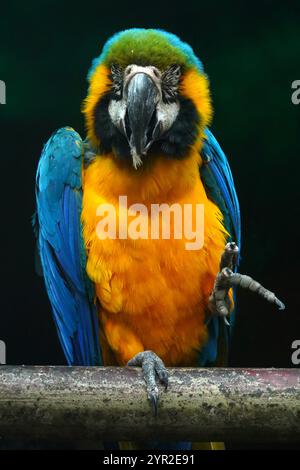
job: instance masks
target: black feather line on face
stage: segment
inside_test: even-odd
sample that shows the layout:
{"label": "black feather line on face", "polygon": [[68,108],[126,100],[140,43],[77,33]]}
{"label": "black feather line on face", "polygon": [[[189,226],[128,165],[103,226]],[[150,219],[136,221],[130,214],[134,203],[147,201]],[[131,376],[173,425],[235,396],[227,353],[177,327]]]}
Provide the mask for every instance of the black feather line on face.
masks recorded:
{"label": "black feather line on face", "polygon": [[[195,106],[191,100],[187,98],[179,96],[178,99],[180,106],[178,115],[175,121],[171,127],[160,139],[153,143],[145,159],[148,159],[152,155],[159,154],[163,154],[170,158],[179,159],[186,157],[188,153],[189,147],[195,143],[198,133],[198,126],[200,122],[200,118]],[[110,100],[114,97],[114,92],[109,92],[100,99],[95,108],[94,113],[94,131],[100,142],[99,150],[101,155],[109,153],[113,150],[120,161],[126,162],[132,167],[132,159],[129,145],[125,137],[113,124],[110,118],[108,110]]]}
{"label": "black feather line on face", "polygon": [[111,73],[109,78],[111,79],[112,83],[112,90],[114,97],[114,99],[118,100],[122,99],[123,80],[123,76],[124,72],[122,68],[115,64],[112,64],[111,69]]}
{"label": "black feather line on face", "polygon": [[171,103],[176,101],[178,97],[178,87],[181,74],[181,67],[175,64],[167,68],[162,74],[161,82],[163,101],[166,103]]}

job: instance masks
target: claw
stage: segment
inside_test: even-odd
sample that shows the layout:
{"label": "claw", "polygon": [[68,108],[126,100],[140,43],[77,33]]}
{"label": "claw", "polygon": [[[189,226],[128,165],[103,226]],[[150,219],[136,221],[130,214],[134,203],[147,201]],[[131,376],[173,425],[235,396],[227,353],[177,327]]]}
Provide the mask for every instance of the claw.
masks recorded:
{"label": "claw", "polygon": [[164,386],[166,390],[168,386],[168,373],[166,368],[163,362],[154,352],[150,351],[144,351],[139,353],[130,360],[127,364],[129,366],[138,366],[142,367],[143,375],[146,385],[148,398],[151,404],[153,415],[157,416],[158,403],[159,399],[159,394],[158,389],[156,383],[156,374],[160,381]]}
{"label": "claw", "polygon": [[283,302],[280,301],[282,300],[276,299],[276,302],[275,302],[279,310],[285,310],[285,306]]}
{"label": "claw", "polygon": [[234,270],[234,266],[237,264],[239,252],[239,248],[235,242],[230,242],[226,244],[225,249],[222,255],[220,265],[220,271],[225,267],[227,267]]}
{"label": "claw", "polygon": [[148,399],[150,400],[153,416],[155,417],[157,416],[158,406],[158,389],[157,392],[150,392],[148,395]]}
{"label": "claw", "polygon": [[274,304],[281,310],[285,310],[285,305],[270,291],[249,276],[233,272],[233,268],[237,261],[239,251],[238,246],[233,242],[229,242],[226,246],[220,262],[220,271],[217,275],[212,293],[209,299],[209,308],[212,313],[224,317],[225,324],[228,324],[226,317],[229,312],[230,304],[228,293],[233,286],[241,287],[256,293],[264,298],[269,302]]}
{"label": "claw", "polygon": [[277,305],[278,309],[282,311],[283,310],[285,310],[285,304],[282,302],[277,298],[276,297],[274,303]]}
{"label": "claw", "polygon": [[159,372],[157,371],[159,378],[162,384],[164,385],[166,391],[168,388],[168,374],[165,372]]}
{"label": "claw", "polygon": [[157,356],[155,358],[155,370],[159,378],[159,379],[166,389],[168,388],[168,373],[162,360]]}

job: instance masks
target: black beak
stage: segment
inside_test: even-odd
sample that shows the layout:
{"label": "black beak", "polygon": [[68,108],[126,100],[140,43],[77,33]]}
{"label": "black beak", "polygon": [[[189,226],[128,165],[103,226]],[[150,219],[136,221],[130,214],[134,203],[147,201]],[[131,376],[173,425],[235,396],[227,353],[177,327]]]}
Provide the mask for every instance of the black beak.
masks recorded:
{"label": "black beak", "polygon": [[125,125],[127,138],[130,146],[133,159],[133,163],[136,168],[142,163],[141,156],[146,155],[147,151],[154,139],[154,130],[157,134],[156,123],[157,125],[156,112],[156,108],[159,98],[159,91],[156,85],[151,78],[145,73],[138,73],[133,76],[128,85],[127,92],[127,111],[125,119]]}

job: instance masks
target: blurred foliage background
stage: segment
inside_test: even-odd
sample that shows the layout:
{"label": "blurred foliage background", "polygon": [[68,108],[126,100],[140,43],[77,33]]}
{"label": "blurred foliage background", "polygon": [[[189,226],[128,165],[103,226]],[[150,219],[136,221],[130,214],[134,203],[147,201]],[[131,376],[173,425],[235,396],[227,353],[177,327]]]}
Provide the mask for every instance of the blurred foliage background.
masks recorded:
{"label": "blurred foliage background", "polygon": [[34,272],[34,243],[30,222],[31,215],[34,211],[34,182],[37,163],[43,145],[53,131],[61,126],[70,125],[84,135],[84,125],[80,107],[87,90],[86,75],[92,59],[99,54],[106,39],[117,31],[131,27],[151,27],[169,30],[191,44],[202,61],[210,78],[215,114],[212,128],[230,161],[241,205],[243,233],[241,272],[247,273],[275,292],[287,305],[286,312],[279,312],[252,294],[240,292],[238,296],[238,312],[231,357],[231,366],[291,367],[291,342],[300,338],[299,284],[299,209],[300,105],[296,106],[291,103],[291,83],[300,77],[300,59],[299,2],[288,2],[264,0],[247,2],[234,1],[144,2],[104,2],[36,1],[18,2],[14,0],[0,4],[0,79],[7,83],[7,105],[0,105],[1,185],[1,284],[0,337],[7,345],[7,363],[12,364],[64,364],[64,359],[57,338],[42,280]]}

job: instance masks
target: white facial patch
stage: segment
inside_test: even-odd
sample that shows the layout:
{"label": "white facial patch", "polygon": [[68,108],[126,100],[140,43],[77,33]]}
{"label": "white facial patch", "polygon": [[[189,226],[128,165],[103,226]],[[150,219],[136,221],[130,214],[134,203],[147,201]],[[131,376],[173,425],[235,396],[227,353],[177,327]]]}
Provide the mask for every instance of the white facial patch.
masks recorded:
{"label": "white facial patch", "polygon": [[163,133],[167,131],[172,125],[176,119],[178,115],[179,111],[179,104],[177,101],[172,103],[165,103],[161,100],[157,105],[157,119],[161,124]]}
{"label": "white facial patch", "polygon": [[126,109],[126,104],[125,100],[119,100],[119,101],[112,99],[109,104],[108,110],[112,123],[118,128],[123,130],[125,134],[125,129],[123,129],[125,119]]}

